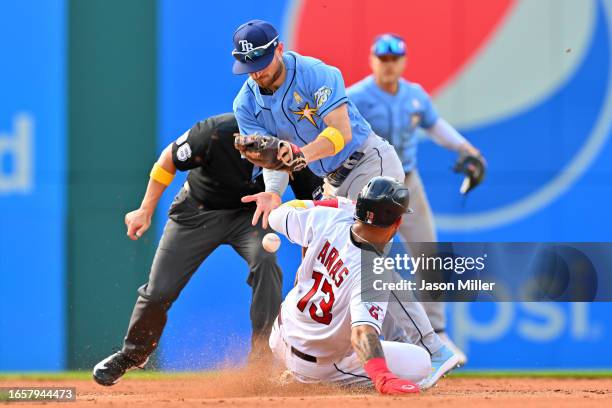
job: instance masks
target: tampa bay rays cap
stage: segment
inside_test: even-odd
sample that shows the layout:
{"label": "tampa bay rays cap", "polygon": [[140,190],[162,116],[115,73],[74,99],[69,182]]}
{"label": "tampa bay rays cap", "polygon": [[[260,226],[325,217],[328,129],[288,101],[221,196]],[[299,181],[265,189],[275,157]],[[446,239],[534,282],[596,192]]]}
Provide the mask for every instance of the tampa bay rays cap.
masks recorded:
{"label": "tampa bay rays cap", "polygon": [[261,20],[251,20],[239,26],[234,33],[233,37],[234,47],[232,54],[236,60],[232,70],[234,74],[244,74],[259,71],[267,67],[273,59],[275,50],[279,43],[279,35],[276,29],[268,22]]}
{"label": "tampa bay rays cap", "polygon": [[398,35],[390,33],[385,33],[387,34],[382,34],[376,37],[372,46],[371,53],[377,56],[385,56],[389,55],[400,56],[404,56],[406,53],[406,46],[403,38]]}

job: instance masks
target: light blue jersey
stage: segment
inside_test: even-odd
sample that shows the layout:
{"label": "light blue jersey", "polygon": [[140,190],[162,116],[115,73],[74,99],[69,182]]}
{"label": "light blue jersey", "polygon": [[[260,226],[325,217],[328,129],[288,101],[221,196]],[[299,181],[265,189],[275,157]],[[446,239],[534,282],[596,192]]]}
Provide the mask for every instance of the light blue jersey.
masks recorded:
{"label": "light blue jersey", "polygon": [[392,95],[384,91],[377,86],[372,76],[368,76],[350,87],[347,91],[349,98],[357,107],[362,115],[369,123],[376,134],[388,140],[395,148],[402,162],[405,173],[415,169],[418,139],[416,132],[418,127],[426,129],[430,128],[438,121],[439,116],[433,105],[429,96],[419,84],[411,83],[400,77],[398,94]]}
{"label": "light blue jersey", "polygon": [[312,162],[308,167],[318,176],[323,177],[336,169],[354,152],[362,145],[372,131],[369,125],[352,103],[348,100],[342,75],[337,68],[327,65],[318,59],[302,56],[294,52],[285,52],[283,58],[287,72],[286,79],[279,89],[271,95],[262,94],[260,88],[251,78],[247,79],[234,101],[233,107],[241,134],[258,134],[271,135],[291,142],[301,147],[315,140],[320,133],[326,126],[323,120],[327,114],[343,104],[347,103],[352,132],[352,140],[336,155]]}

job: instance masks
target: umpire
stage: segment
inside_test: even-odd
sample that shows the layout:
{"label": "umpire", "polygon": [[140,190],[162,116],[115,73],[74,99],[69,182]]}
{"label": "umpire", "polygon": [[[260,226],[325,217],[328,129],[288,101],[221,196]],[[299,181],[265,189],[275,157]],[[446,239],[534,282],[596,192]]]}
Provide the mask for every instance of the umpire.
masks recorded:
{"label": "umpire", "polygon": [[[187,181],[172,203],[167,221],[152,264],[148,282],[138,289],[138,298],[133,310],[122,350],[111,355],[100,362],[93,368],[93,378],[97,383],[107,386],[113,385],[130,369],[144,366],[157,346],[167,320],[167,312],[193,274],[207,257],[221,244],[229,244],[248,264],[250,271],[247,282],[253,288],[250,315],[252,323],[252,341],[251,360],[267,352],[267,342],[272,324],[281,303],[282,273],[274,254],[264,251],[261,244],[263,236],[270,231],[259,225],[253,226],[256,222],[255,203],[242,203],[241,197],[264,192],[263,176],[254,177],[258,170],[234,148],[234,134],[239,132],[234,114],[224,114],[209,118],[197,124],[170,145],[166,147],[153,167],[145,195],[140,208],[127,214],[125,218],[129,238],[136,241],[149,228],[152,216],[161,196],[174,177],[176,170],[190,170]],[[321,179],[306,169],[293,175],[292,188],[297,198],[311,199],[313,193],[322,183]]]}

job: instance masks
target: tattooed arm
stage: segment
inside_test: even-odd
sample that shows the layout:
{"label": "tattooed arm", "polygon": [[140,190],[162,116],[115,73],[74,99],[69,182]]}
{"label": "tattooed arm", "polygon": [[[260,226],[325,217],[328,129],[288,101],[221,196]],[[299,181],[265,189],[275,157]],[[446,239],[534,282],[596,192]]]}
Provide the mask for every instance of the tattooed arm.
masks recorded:
{"label": "tattooed arm", "polygon": [[365,364],[370,359],[378,357],[384,357],[381,343],[377,332],[371,325],[360,325],[352,328],[351,341],[353,348],[363,364]]}
{"label": "tattooed arm", "polygon": [[365,370],[378,392],[385,394],[395,394],[418,393],[419,387],[407,380],[399,378],[389,370],[385,359],[381,342],[378,333],[374,327],[370,325],[357,325],[352,328],[351,339],[352,346],[364,366]]}

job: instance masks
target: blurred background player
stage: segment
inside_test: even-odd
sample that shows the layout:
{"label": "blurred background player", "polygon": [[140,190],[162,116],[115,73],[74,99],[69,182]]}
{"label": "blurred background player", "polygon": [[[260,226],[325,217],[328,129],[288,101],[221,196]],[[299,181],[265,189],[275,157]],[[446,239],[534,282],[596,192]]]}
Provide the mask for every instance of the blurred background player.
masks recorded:
{"label": "blurred background player", "polygon": [[[376,38],[371,48],[370,63],[372,74],[350,87],[346,93],[372,127],[375,133],[383,137],[393,145],[401,160],[405,174],[405,184],[410,189],[412,206],[415,212],[415,217],[405,217],[399,231],[404,241],[408,243],[411,253],[417,257],[427,249],[418,243],[437,241],[433,216],[417,168],[418,128],[423,129],[439,145],[463,155],[480,156],[480,152],[442,118],[438,114],[429,96],[419,84],[413,83],[402,78],[406,63],[406,45],[402,38],[393,34],[383,34]],[[445,306],[443,302],[425,302],[423,305],[434,328],[443,340],[452,347],[460,357],[460,363],[465,364],[467,359],[465,354],[456,347],[445,332],[446,327]]]}
{"label": "blurred background player", "polygon": [[[165,148],[152,169],[147,189],[140,208],[125,215],[127,234],[130,239],[137,240],[148,230],[156,207],[165,189],[173,180],[176,170],[190,170],[186,182],[175,198],[169,211],[169,216],[153,261],[148,282],[138,289],[138,298],[134,307],[122,349],[103,360],[94,367],[93,377],[100,385],[113,386],[130,368],[143,367],[158,344],[167,320],[168,311],[194,273],[208,256],[221,244],[229,244],[247,262],[250,270],[247,280],[252,289],[252,301],[250,311],[252,327],[252,339],[251,362],[269,354],[267,342],[273,320],[277,314],[281,300],[282,274],[275,255],[264,250],[261,243],[264,235],[270,231],[258,226],[252,227],[251,222],[255,209],[254,204],[241,202],[241,197],[263,191],[264,183],[261,177],[254,177],[262,172],[240,156],[234,145],[234,134],[239,131],[234,115],[229,113],[211,117],[198,123]],[[306,169],[296,173],[292,183],[295,195],[302,198],[311,198],[313,190],[320,187],[321,180]]]}
{"label": "blurred background player", "polygon": [[[298,270],[295,287],[287,294],[272,330],[270,345],[276,358],[282,362],[295,379],[301,382],[328,382],[340,384],[373,384],[381,394],[401,394],[419,392],[418,386],[412,382],[423,381],[431,372],[430,358],[423,348],[402,342],[388,341],[390,336],[385,334],[386,342],[378,338],[384,333],[383,324],[389,303],[389,291],[375,291],[371,285],[361,283],[376,275],[363,270],[362,256],[384,256],[387,245],[399,228],[403,213],[410,212],[408,189],[400,182],[389,177],[375,177],[362,189],[354,207],[350,200],[340,198],[319,202],[291,201],[272,211],[270,218],[271,227],[284,235],[292,242],[309,248]],[[348,207],[351,211],[333,207]]]}

